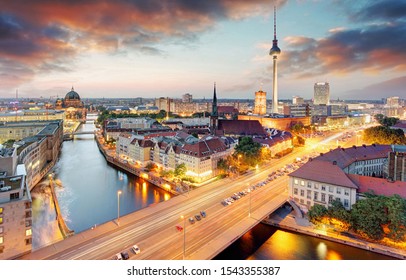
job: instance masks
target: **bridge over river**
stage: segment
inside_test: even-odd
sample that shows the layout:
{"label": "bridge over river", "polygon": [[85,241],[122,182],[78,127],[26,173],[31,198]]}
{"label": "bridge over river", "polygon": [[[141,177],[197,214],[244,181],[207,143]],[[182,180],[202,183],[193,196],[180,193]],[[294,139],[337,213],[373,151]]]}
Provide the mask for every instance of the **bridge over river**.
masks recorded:
{"label": "bridge over river", "polygon": [[[269,169],[262,172],[247,174],[236,179],[226,179],[208,184],[192,191],[188,194],[179,195],[166,201],[155,204],[119,218],[119,223],[115,220],[107,222],[94,228],[76,234],[52,245],[37,250],[20,258],[28,259],[113,259],[116,253],[128,251],[131,259],[146,259],[159,260],[182,259],[212,259],[245,233],[286,202],[288,198],[287,191],[287,176],[281,177],[263,186],[256,189],[228,206],[223,206],[220,202],[234,193],[253,185],[267,177]],[[204,209],[208,216],[192,224],[187,220]],[[141,248],[141,254],[135,255],[129,250],[135,243]],[[184,229],[179,231],[176,226],[180,226]]]}

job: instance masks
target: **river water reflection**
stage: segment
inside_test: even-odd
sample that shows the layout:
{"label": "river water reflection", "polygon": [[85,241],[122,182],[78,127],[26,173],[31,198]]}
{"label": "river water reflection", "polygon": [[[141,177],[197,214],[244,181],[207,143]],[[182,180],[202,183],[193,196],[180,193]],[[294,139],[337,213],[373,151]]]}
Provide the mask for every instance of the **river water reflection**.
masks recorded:
{"label": "river water reflection", "polygon": [[[118,218],[118,191],[121,190],[120,201],[120,216],[130,213],[155,203],[170,199],[172,195],[140,178],[129,175],[116,169],[107,163],[103,156],[99,151],[93,135],[79,135],[72,141],[64,141],[60,157],[53,171],[55,182],[61,185],[55,189],[63,216],[69,228],[77,233],[89,229],[94,226]],[[62,238],[55,220],[55,214],[48,190],[40,184],[33,189],[33,230],[40,233],[33,236],[33,247],[37,248],[46,245]],[[79,131],[91,131],[95,129],[94,124],[88,123],[82,126]],[[45,180],[42,185],[47,185]]]}
{"label": "river water reflection", "polygon": [[394,260],[394,258],[349,246],[333,242],[318,238],[287,231],[271,226],[262,224],[259,224],[235,242],[215,258],[218,260],[312,260]]}

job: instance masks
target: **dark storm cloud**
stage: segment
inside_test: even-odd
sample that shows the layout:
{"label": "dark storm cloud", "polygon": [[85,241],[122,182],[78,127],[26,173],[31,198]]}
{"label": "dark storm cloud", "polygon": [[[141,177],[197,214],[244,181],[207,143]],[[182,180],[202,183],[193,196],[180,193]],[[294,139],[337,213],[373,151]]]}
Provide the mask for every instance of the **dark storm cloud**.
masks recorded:
{"label": "dark storm cloud", "polygon": [[[136,50],[143,54],[162,55],[166,49],[159,49],[158,43],[167,42],[174,44],[183,43],[196,39],[199,33],[210,29],[220,20],[236,20],[272,11],[272,3],[268,0],[208,0],[202,1],[180,0],[165,1],[157,0],[118,0],[114,1],[106,0],[37,0],[33,1],[19,0],[0,0],[0,55],[8,60],[17,62],[35,73],[44,71],[69,69],[69,66],[79,54],[90,50],[94,51],[123,53],[127,50]],[[0,71],[4,72],[7,64],[0,62]],[[280,6],[288,0],[278,1]]]}
{"label": "dark storm cloud", "polygon": [[[284,73],[291,73],[300,78],[306,78],[328,73],[345,74],[359,70],[376,72],[384,70],[404,71],[406,67],[406,24],[403,23],[406,18],[406,13],[398,13],[398,11],[403,11],[406,5],[404,1],[380,1],[366,6],[360,5],[356,7],[362,8],[362,11],[355,11],[349,16],[358,15],[352,18],[358,18],[362,26],[351,29],[338,29],[330,31],[326,37],[320,39],[297,37],[289,37],[284,40],[287,42],[287,48],[283,53],[283,62],[280,67]],[[377,17],[388,20],[385,22],[377,23]],[[378,11],[378,7],[384,9],[383,11]],[[358,4],[347,4],[353,6]],[[396,16],[401,14],[401,18]]]}
{"label": "dark storm cloud", "polygon": [[368,21],[375,20],[377,19],[391,21],[396,21],[400,20],[405,21],[406,9],[406,1],[398,0],[388,0],[384,1],[376,2],[374,1],[370,1],[370,4],[365,6],[366,7],[352,15],[355,20]]}

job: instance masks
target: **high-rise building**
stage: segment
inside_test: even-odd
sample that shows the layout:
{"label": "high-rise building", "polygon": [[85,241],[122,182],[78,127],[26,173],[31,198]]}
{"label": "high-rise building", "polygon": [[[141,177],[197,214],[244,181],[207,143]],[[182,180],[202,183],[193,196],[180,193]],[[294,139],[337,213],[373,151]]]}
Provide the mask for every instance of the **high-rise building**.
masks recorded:
{"label": "high-rise building", "polygon": [[192,101],[193,99],[191,94],[187,93],[183,95],[182,96],[182,102],[185,103],[192,103]]}
{"label": "high-rise building", "polygon": [[269,54],[272,56],[273,62],[273,82],[272,109],[272,113],[278,113],[278,96],[277,77],[277,59],[279,55],[281,52],[280,48],[278,46],[278,41],[276,37],[276,7],[274,7],[274,35],[273,44]]}
{"label": "high-rise building", "polygon": [[266,92],[260,90],[256,92],[255,93],[255,97],[254,110],[254,114],[261,115],[265,115],[266,113]]}
{"label": "high-rise building", "polygon": [[320,104],[328,105],[330,101],[330,92],[329,83],[325,82],[318,82],[314,84],[314,99],[313,103],[316,105],[322,105]]}
{"label": "high-rise building", "polygon": [[388,97],[386,100],[386,106],[384,107],[392,107],[390,108],[397,107],[395,108],[399,107],[399,97]]}

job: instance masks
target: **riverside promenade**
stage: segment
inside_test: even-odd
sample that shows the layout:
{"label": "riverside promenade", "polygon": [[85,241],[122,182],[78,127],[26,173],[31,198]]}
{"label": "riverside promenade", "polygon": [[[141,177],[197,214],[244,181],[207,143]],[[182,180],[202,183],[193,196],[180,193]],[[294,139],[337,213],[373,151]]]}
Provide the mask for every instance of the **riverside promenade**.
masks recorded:
{"label": "riverside promenade", "polygon": [[152,172],[148,172],[143,170],[142,168],[138,168],[128,163],[123,161],[115,156],[115,152],[108,149],[107,145],[101,144],[102,137],[99,133],[95,133],[95,139],[98,147],[100,151],[103,155],[107,162],[124,171],[139,177],[172,194],[177,195],[181,194],[185,188],[189,191],[189,186],[182,182],[179,186],[175,183],[167,180]]}
{"label": "riverside promenade", "polygon": [[263,223],[274,226],[279,228],[312,236],[339,243],[348,245],[362,249],[389,256],[400,259],[406,259],[406,250],[399,249],[376,243],[372,243],[358,238],[354,235],[318,228],[307,220],[307,218],[303,218],[288,214],[282,210],[275,212],[268,218],[263,221]]}

